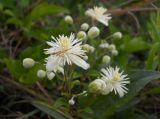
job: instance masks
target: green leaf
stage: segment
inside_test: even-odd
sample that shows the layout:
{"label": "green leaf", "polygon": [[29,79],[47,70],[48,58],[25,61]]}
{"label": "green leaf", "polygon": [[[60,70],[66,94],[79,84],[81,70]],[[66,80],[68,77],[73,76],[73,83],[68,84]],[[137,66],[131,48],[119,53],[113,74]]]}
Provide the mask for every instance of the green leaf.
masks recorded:
{"label": "green leaf", "polygon": [[61,13],[68,12],[68,10],[67,9],[57,5],[46,3],[44,3],[46,2],[42,3],[35,7],[32,11],[26,18],[27,22],[29,23],[33,21],[38,20],[40,18],[48,15]]}
{"label": "green leaf", "polygon": [[98,115],[101,115],[101,119],[104,119],[111,116],[112,115],[114,115],[119,109],[126,108],[126,104],[127,106],[129,103],[138,93],[146,84],[153,80],[160,78],[160,72],[152,71],[142,70],[138,70],[136,71],[130,71],[129,74],[130,79],[131,83],[129,86],[129,90],[127,94],[122,98],[116,98],[116,96],[111,97],[113,96],[112,95],[104,96],[100,97],[93,106],[94,110],[96,110],[94,114],[97,119],[99,118]]}
{"label": "green leaf", "polygon": [[26,119],[32,116],[38,112],[38,110],[36,110],[29,112],[29,113],[17,118],[14,119]]}
{"label": "green leaf", "polygon": [[45,113],[51,116],[56,119],[73,119],[73,118],[63,112],[59,110],[49,106],[49,105],[42,103],[38,102],[34,102],[32,103],[33,105],[34,106]]}
{"label": "green leaf", "polygon": [[149,48],[149,44],[146,42],[140,37],[137,37],[131,40],[126,39],[128,40],[126,41],[125,42],[125,51],[128,52],[134,52],[141,51],[145,50]]}
{"label": "green leaf", "polygon": [[160,48],[160,43],[159,42],[154,44],[153,44],[150,51],[149,56],[147,60],[147,64],[146,68],[149,69],[154,69],[154,60],[157,52],[159,52]]}
{"label": "green leaf", "polygon": [[4,10],[3,9],[3,6],[0,2],[0,11]]}
{"label": "green leaf", "polygon": [[44,49],[46,48],[45,45],[38,45],[36,46],[31,46],[27,48],[22,51],[21,52],[20,56],[19,57],[20,59],[24,59],[24,58],[28,57],[32,58],[37,61],[43,61],[44,64],[45,53],[44,55]]}

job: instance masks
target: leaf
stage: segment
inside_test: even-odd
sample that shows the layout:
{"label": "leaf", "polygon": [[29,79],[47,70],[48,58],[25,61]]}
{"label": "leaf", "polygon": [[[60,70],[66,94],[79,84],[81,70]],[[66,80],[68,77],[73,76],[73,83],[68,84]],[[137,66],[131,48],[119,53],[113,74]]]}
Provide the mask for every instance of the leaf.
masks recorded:
{"label": "leaf", "polygon": [[58,98],[54,104],[54,108],[58,108],[63,106],[64,107],[70,108],[68,106],[68,101],[65,99],[61,97],[62,98]]}
{"label": "leaf", "polygon": [[46,104],[38,102],[34,102],[32,103],[33,105],[34,106],[45,113],[51,116],[56,119],[73,119],[73,118],[66,114],[56,109],[51,107]]}
{"label": "leaf", "polygon": [[0,2],[0,11],[4,10],[3,9],[3,6]]}
{"label": "leaf", "polygon": [[127,41],[125,43],[125,51],[128,52],[135,52],[145,50],[149,48],[149,44],[146,42],[140,37],[137,37],[131,40],[127,39]]}
{"label": "leaf", "polygon": [[20,59],[24,59],[24,58],[28,57],[32,58],[37,61],[41,61],[42,60],[44,64],[45,53],[44,55],[44,51],[45,47],[44,45],[38,45],[36,46],[31,46],[27,48],[22,51],[21,52],[20,56],[19,57]]}
{"label": "leaf", "polygon": [[42,17],[53,14],[61,13],[68,12],[68,10],[67,9],[57,5],[51,4],[45,2],[43,3],[42,3],[35,7],[32,11],[26,18],[27,22],[29,23],[33,21],[37,20]]}
{"label": "leaf", "polygon": [[160,43],[158,42],[154,44],[153,44],[150,51],[147,61],[147,65],[146,68],[149,69],[154,69],[154,60],[157,52],[159,52],[160,48]]}
{"label": "leaf", "polygon": [[99,118],[98,115],[101,115],[101,119],[104,119],[113,115],[119,110],[117,109],[122,109],[124,106],[126,109],[126,105],[130,104],[129,103],[138,93],[146,84],[153,80],[160,78],[160,72],[152,71],[142,70],[139,70],[135,71],[130,71],[129,74],[130,79],[131,83],[129,86],[129,91],[124,97],[120,99],[121,98],[116,98],[116,96],[109,95],[107,96],[103,96],[95,102],[93,106],[94,110],[96,110],[94,114],[97,119]]}
{"label": "leaf", "polygon": [[26,119],[30,117],[31,116],[32,116],[38,112],[39,111],[35,110],[30,112],[29,113],[17,118],[14,119]]}

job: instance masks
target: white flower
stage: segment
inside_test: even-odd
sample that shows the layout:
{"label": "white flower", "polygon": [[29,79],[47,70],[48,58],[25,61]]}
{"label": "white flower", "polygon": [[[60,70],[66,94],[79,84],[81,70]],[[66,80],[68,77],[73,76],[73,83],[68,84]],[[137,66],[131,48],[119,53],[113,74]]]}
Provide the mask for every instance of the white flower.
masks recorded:
{"label": "white flower", "polygon": [[107,90],[108,90],[109,88],[110,92],[114,91],[116,95],[118,93],[120,97],[123,97],[125,93],[127,93],[128,88],[127,90],[126,85],[127,84],[131,83],[130,82],[129,80],[128,82],[129,77],[128,79],[126,73],[124,76],[123,71],[121,72],[119,72],[120,69],[118,67],[114,68],[110,67],[105,69],[104,67],[101,71],[102,71],[102,80],[104,80],[106,84]]}
{"label": "white flower", "polygon": [[67,63],[67,64],[72,65],[72,63],[73,63],[86,70],[87,69],[89,68],[89,64],[87,63],[86,62],[83,58],[86,57],[85,51],[83,50],[82,49],[82,42],[77,39],[76,39],[74,34],[71,34],[70,37],[65,36],[63,35],[59,35],[59,37],[55,38],[52,35],[52,39],[55,41],[47,42],[47,44],[52,47],[48,49],[44,49],[46,50],[45,53],[50,55],[46,60],[46,67],[47,71],[55,71],[59,66],[62,67]]}
{"label": "white flower", "polygon": [[105,13],[107,12],[107,9],[102,7],[94,7],[92,10],[91,8],[86,11],[85,13],[86,15],[91,17],[96,20],[100,22],[106,26],[108,26],[108,22],[111,18],[110,14]]}

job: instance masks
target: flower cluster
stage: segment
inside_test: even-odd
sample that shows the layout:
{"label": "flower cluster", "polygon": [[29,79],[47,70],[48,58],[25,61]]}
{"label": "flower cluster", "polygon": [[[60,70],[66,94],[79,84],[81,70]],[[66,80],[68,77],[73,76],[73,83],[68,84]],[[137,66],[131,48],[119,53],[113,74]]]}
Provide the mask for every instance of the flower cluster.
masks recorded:
{"label": "flower cluster", "polygon": [[[57,37],[51,36],[52,40],[46,42],[50,48],[44,49],[46,51],[44,52],[47,56],[47,58],[45,58],[45,65],[46,71],[42,70],[41,69],[37,71],[37,77],[41,78],[45,78],[46,77],[50,80],[52,80],[56,75],[56,73],[61,72],[62,76],[66,77],[64,73],[65,73],[65,66],[69,67],[71,65],[77,65],[77,66],[82,68],[82,69],[86,70],[90,68],[90,64],[86,61],[88,58],[87,54],[92,53],[96,50],[91,42],[87,42],[87,41],[91,41],[99,37],[100,35],[100,29],[94,24],[93,23],[91,27],[88,23],[84,22],[85,23],[82,23],[80,28],[81,30],[76,33],[71,33],[70,36],[65,36],[67,35],[62,34]],[[103,64],[107,64],[107,68],[102,68],[101,71],[101,77],[96,79],[89,84],[88,86],[88,92],[93,93],[99,93],[103,95],[106,95],[112,92],[119,95],[121,97],[123,97],[126,92],[127,94],[127,90],[126,85],[130,83],[129,79],[126,74],[123,74],[118,67],[114,68],[113,68],[109,66],[108,65],[111,61],[111,56],[116,56],[118,55],[118,51],[116,47],[111,41],[110,45],[107,40],[111,38],[114,39],[119,39],[123,38],[121,32],[116,32],[110,36],[105,39],[103,39],[99,45],[99,46],[103,51],[103,49],[107,49],[106,53],[102,58],[102,62]],[[92,18],[92,22],[95,20],[107,26],[109,25],[109,22],[111,18],[111,14],[107,13],[107,9],[102,7],[94,7],[93,9],[89,9],[84,13],[88,16]],[[30,68],[35,65],[36,62],[32,59],[31,58],[27,58],[23,60],[23,66],[26,68]],[[64,19],[64,21],[68,24],[73,26],[75,22],[71,16],[67,15]],[[87,92],[87,91],[83,91],[85,92],[79,94],[73,95],[71,99],[69,100],[69,104],[71,105],[75,104],[74,98],[85,94],[86,96]],[[70,82],[73,79],[69,79]]]}

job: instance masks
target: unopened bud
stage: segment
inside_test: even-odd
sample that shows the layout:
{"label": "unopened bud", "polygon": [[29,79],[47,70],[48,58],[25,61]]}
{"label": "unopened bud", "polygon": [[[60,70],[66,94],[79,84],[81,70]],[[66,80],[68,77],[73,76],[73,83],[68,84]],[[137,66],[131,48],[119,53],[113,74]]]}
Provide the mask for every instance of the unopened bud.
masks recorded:
{"label": "unopened bud", "polygon": [[122,33],[121,32],[117,32],[113,34],[113,38],[116,39],[121,39],[122,37]]}
{"label": "unopened bud", "polygon": [[90,45],[86,44],[85,43],[82,47],[82,49],[88,52],[89,52],[90,48],[89,50]]}
{"label": "unopened bud", "polygon": [[23,64],[24,68],[30,68],[34,66],[35,65],[35,61],[33,59],[29,58],[25,58],[23,61]]}
{"label": "unopened bud", "polygon": [[117,56],[118,55],[118,51],[116,50],[112,50],[111,52],[113,56]]}
{"label": "unopened bud", "polygon": [[112,45],[109,45],[108,49],[111,51],[116,49],[116,46],[114,44],[110,44]]}
{"label": "unopened bud", "polygon": [[69,16],[65,16],[65,19],[64,19],[66,23],[71,24],[73,24],[73,20],[71,16],[67,15]]}
{"label": "unopened bud", "polygon": [[106,85],[104,81],[100,79],[97,79],[93,81],[89,84],[89,87],[88,85],[89,92],[94,93],[98,93],[99,91],[99,93],[106,88]]}
{"label": "unopened bud", "polygon": [[77,38],[81,40],[85,40],[87,36],[85,32],[83,31],[79,31],[77,35]]}
{"label": "unopened bud", "polygon": [[40,78],[44,78],[46,76],[46,72],[43,70],[38,70],[37,73],[37,77]]}
{"label": "unopened bud", "polygon": [[92,46],[90,46],[89,49],[92,54],[95,50],[96,49]]}
{"label": "unopened bud", "polygon": [[103,43],[98,46],[101,48],[108,48],[109,46],[109,44],[107,43]]}
{"label": "unopened bud", "polygon": [[103,57],[102,61],[104,64],[108,64],[109,63],[111,59],[110,56],[106,55],[104,56]]}
{"label": "unopened bud", "polygon": [[91,27],[88,32],[88,37],[91,39],[96,38],[98,35],[99,37],[100,31],[97,27]]}
{"label": "unopened bud", "polygon": [[85,31],[87,31],[89,27],[90,26],[86,23],[84,23],[81,25],[81,29]]}

